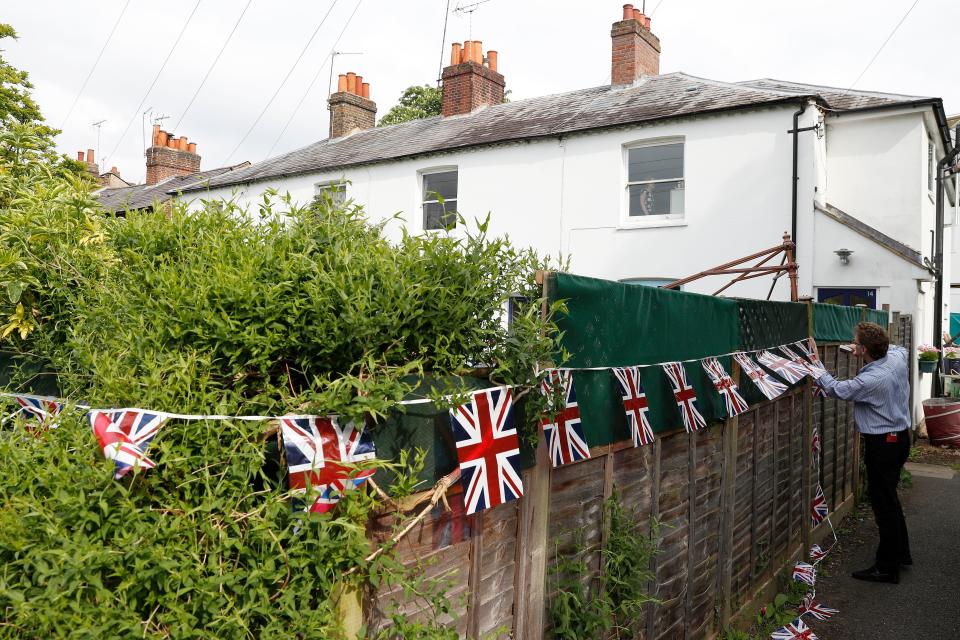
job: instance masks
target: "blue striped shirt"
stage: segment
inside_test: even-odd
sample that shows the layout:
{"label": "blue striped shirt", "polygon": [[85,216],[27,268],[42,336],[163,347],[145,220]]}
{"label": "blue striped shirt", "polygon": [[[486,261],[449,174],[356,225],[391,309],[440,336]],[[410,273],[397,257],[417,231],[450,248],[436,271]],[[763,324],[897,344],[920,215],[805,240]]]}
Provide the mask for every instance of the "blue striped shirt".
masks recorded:
{"label": "blue striped shirt", "polygon": [[859,432],[866,434],[881,434],[900,431],[912,427],[909,403],[910,388],[906,348],[891,345],[885,357],[864,365],[856,377],[850,380],[838,381],[828,373],[820,377],[817,382],[826,395],[854,402],[854,419]]}

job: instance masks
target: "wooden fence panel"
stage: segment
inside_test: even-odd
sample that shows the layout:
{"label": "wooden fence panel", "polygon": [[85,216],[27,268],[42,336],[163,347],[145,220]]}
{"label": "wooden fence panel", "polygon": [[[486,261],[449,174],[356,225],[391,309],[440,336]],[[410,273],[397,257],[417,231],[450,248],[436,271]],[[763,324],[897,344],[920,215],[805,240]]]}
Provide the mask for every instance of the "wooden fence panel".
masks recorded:
{"label": "wooden fence panel", "polygon": [[655,610],[655,639],[683,637],[685,627],[686,595],[688,564],[689,496],[689,440],[686,434],[681,433],[663,438],[661,446],[660,479],[658,502],[659,520],[662,526],[660,550],[657,561],[657,592],[660,603]]}
{"label": "wooden fence panel", "polygon": [[721,428],[712,428],[696,434],[694,487],[693,522],[691,541],[691,569],[688,579],[688,597],[687,630],[689,638],[706,638],[714,626],[717,597],[718,574],[720,567],[719,553],[721,514],[721,485],[723,462],[723,440]]}
{"label": "wooden fence panel", "polygon": [[740,604],[749,599],[752,582],[754,538],[754,489],[755,483],[753,457],[757,410],[752,410],[740,415],[736,451],[736,467],[734,499],[733,545],[732,584],[733,610],[738,609]]}

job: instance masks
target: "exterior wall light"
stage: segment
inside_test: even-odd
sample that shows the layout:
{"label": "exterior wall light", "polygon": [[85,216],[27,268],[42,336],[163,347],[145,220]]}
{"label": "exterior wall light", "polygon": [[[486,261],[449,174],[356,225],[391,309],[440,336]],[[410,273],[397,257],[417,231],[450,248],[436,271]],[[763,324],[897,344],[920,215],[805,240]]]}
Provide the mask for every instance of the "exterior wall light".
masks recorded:
{"label": "exterior wall light", "polygon": [[842,265],[849,265],[850,260],[850,256],[855,252],[848,249],[843,248],[833,252],[838,255],[840,259]]}

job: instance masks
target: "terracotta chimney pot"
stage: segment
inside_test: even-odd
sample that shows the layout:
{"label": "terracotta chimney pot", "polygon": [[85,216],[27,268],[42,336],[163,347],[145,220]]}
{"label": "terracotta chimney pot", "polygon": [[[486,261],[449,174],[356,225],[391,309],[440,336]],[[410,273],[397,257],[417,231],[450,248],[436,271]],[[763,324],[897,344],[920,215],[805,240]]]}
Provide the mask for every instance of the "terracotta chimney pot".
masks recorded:
{"label": "terracotta chimney pot", "polygon": [[493,71],[497,71],[498,59],[498,52],[494,50],[487,51],[487,56],[489,68]]}
{"label": "terracotta chimney pot", "polygon": [[460,63],[461,59],[461,54],[462,48],[460,43],[453,43],[451,53],[451,65],[455,65]]}
{"label": "terracotta chimney pot", "polygon": [[80,162],[84,162],[85,160],[85,156],[83,151],[82,150],[77,152],[77,161]]}
{"label": "terracotta chimney pot", "polygon": [[347,72],[347,92],[356,94],[356,74],[353,72]]}
{"label": "terracotta chimney pot", "polygon": [[167,142],[169,138],[169,133],[162,130],[159,130],[153,146],[163,147],[167,146]]}
{"label": "terracotta chimney pot", "polygon": [[338,74],[338,85],[337,92],[345,92],[347,89],[347,78],[346,74]]}
{"label": "terracotta chimney pot", "polygon": [[355,81],[355,94],[362,97],[362,91],[363,77],[357,74]]}
{"label": "terracotta chimney pot", "polygon": [[649,16],[645,16],[644,21],[644,25],[647,30],[651,30],[651,19]]}
{"label": "terracotta chimney pot", "polygon": [[188,149],[187,149],[189,153],[196,154],[197,152],[197,144],[192,142],[188,144]]}
{"label": "terracotta chimney pot", "polygon": [[167,140],[167,147],[175,149],[178,148],[178,143],[176,138],[172,136],[170,136]]}
{"label": "terracotta chimney pot", "polygon": [[189,145],[187,136],[181,136],[179,139],[179,150],[183,151],[187,151]]}
{"label": "terracotta chimney pot", "polygon": [[362,83],[362,97],[368,100],[370,99],[370,84],[365,82],[366,83]]}
{"label": "terracotta chimney pot", "polygon": [[632,4],[623,4],[623,20],[633,19],[633,15],[634,9]]}
{"label": "terracotta chimney pot", "polygon": [[112,166],[110,170],[110,172],[119,176],[119,174],[118,170],[116,166]]}
{"label": "terracotta chimney pot", "polygon": [[159,137],[160,131],[160,124],[154,124],[152,130],[152,146],[156,146]]}
{"label": "terracotta chimney pot", "polygon": [[94,164],[94,150],[92,149],[88,149],[87,152],[86,158],[86,162],[89,164]]}
{"label": "terracotta chimney pot", "polygon": [[459,63],[464,63],[469,61],[471,54],[471,49],[472,45],[471,41],[465,40],[462,48],[460,56]]}
{"label": "terracotta chimney pot", "polygon": [[482,41],[474,41],[474,54],[473,61],[478,64],[483,65],[483,56]]}

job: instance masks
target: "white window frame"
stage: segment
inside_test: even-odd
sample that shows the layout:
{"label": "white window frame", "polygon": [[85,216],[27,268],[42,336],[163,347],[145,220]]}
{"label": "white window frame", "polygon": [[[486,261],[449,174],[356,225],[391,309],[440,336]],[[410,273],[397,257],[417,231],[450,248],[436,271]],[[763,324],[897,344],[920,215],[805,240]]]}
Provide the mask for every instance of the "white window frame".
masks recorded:
{"label": "white window frame", "polygon": [[427,194],[424,190],[424,180],[426,176],[440,173],[457,172],[457,197],[454,199],[458,206],[455,210],[459,214],[460,186],[460,182],[459,169],[458,165],[444,165],[417,170],[417,183],[416,188],[417,198],[416,209],[418,212],[420,229],[425,232],[447,232],[456,229],[458,225],[457,220],[449,227],[431,229],[425,228],[425,223],[424,204],[440,202],[437,199],[427,200]]}
{"label": "white window frame", "polygon": [[928,193],[935,195],[936,185],[937,146],[932,138],[928,138],[927,151],[927,185]]}
{"label": "white window frame", "polygon": [[336,198],[332,197],[330,198],[336,205],[341,206],[345,205],[348,200],[348,193],[347,189],[348,183],[345,179],[337,179],[335,180],[322,181],[314,184],[314,194],[315,198],[321,196],[325,191],[329,192],[336,189],[342,191],[343,198],[338,203]]}
{"label": "white window frame", "polygon": [[[620,192],[621,203],[620,208],[620,228],[628,229],[658,227],[687,226],[687,211],[686,194],[687,186],[686,163],[687,158],[686,139],[682,136],[670,137],[637,141],[622,145]],[[684,213],[680,216],[667,214],[647,216],[631,216],[629,210],[629,188],[631,184],[648,184],[670,182],[677,182],[677,179],[671,179],[637,182],[633,183],[629,182],[629,150],[655,146],[675,145],[681,143],[684,147],[684,154],[681,180],[684,185]]]}

